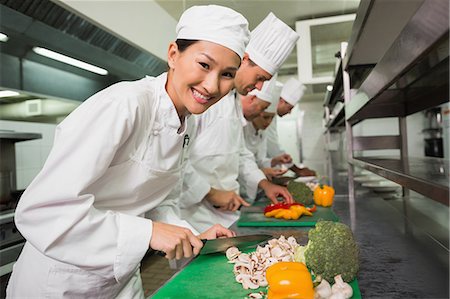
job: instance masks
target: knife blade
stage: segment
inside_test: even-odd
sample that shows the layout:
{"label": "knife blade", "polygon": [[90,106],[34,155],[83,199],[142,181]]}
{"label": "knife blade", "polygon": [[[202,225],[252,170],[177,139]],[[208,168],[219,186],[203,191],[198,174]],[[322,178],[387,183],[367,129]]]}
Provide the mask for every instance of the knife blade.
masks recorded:
{"label": "knife blade", "polygon": [[264,213],[264,210],[265,206],[248,206],[250,207],[241,206],[241,208],[239,210],[244,213]]}
{"label": "knife blade", "polygon": [[274,237],[272,235],[262,234],[256,234],[254,235],[249,235],[239,236],[227,238],[221,238],[210,240],[206,240],[206,241],[200,252],[201,255],[210,254],[220,252],[224,252],[230,247],[234,246],[240,249],[246,248],[257,245]]}
{"label": "knife blade", "polygon": [[[257,247],[256,246],[275,237],[271,235],[263,234],[257,234],[253,235],[248,235],[240,236],[225,238],[221,238],[209,240],[201,239],[203,246],[199,254],[203,255],[221,252],[225,252],[229,248],[234,246],[240,249],[249,248],[253,246]],[[160,256],[165,257],[166,253],[162,251],[156,251],[155,253]]]}

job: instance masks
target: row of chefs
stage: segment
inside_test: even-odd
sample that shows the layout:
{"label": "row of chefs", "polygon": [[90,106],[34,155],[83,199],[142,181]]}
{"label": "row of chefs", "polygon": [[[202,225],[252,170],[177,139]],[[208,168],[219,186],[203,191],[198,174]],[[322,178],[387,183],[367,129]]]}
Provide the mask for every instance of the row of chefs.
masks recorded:
{"label": "row of chefs", "polygon": [[[299,36],[271,12],[251,33],[246,19],[232,9],[214,5],[192,6],[184,12],[176,26],[177,40],[169,45],[167,58],[169,70],[157,77],[146,77],[140,80],[114,84],[89,98],[57,126],[53,148],[43,168],[24,193],[16,209],[16,225],[27,241],[12,273],[7,289],[7,298],[91,298],[144,298],[139,271],[140,262],[148,248],[165,252],[168,259],[187,257],[197,254],[202,246],[200,239],[210,239],[223,236],[233,236],[234,232],[227,229],[239,216],[238,207],[249,204],[260,187],[274,203],[279,196],[289,203],[293,200],[286,188],[271,183],[270,179],[283,172],[271,167],[292,162],[291,156],[279,149],[275,121],[269,126],[274,116],[287,114],[300,99],[304,90],[303,84],[292,78],[283,86],[276,81],[276,73],[292,50]],[[311,170],[292,167],[300,175],[311,175]]]}

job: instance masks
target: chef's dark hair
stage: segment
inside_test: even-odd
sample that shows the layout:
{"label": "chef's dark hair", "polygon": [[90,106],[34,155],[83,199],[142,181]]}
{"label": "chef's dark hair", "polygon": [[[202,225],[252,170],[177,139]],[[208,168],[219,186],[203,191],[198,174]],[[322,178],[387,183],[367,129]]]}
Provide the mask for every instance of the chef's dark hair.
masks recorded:
{"label": "chef's dark hair", "polygon": [[175,41],[178,47],[178,50],[181,52],[185,51],[187,48],[197,42],[199,41],[197,40],[192,40],[182,39],[178,39]]}

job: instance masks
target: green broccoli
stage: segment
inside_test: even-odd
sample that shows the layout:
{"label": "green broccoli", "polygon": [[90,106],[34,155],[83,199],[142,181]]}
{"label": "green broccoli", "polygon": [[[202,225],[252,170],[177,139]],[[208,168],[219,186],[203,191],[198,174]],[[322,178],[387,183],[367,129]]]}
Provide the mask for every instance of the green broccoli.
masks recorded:
{"label": "green broccoli", "polygon": [[295,201],[302,204],[307,205],[309,205],[313,204],[313,193],[311,190],[305,183],[301,182],[290,181],[287,186],[288,191],[291,193]]}
{"label": "green broccoli", "polygon": [[359,269],[359,248],[353,237],[352,230],[346,225],[341,223],[328,221],[319,221],[314,229],[311,229],[308,234],[309,240],[306,248],[300,248],[296,258],[300,259],[302,254],[299,252],[304,250],[304,256],[307,267],[311,269],[316,276],[320,276],[329,282],[333,281],[335,276],[341,274],[344,281],[349,282],[355,278]]}

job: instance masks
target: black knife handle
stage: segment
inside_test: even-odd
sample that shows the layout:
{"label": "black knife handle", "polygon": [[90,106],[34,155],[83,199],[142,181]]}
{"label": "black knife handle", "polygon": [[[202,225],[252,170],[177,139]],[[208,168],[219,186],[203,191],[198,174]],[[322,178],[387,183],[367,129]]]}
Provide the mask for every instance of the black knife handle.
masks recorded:
{"label": "black knife handle", "polygon": [[[163,251],[156,250],[158,251],[154,252],[156,253],[156,255],[163,257],[167,256],[165,255],[167,254]],[[206,244],[207,240],[208,239],[200,239],[200,240],[203,244],[203,246]]]}

